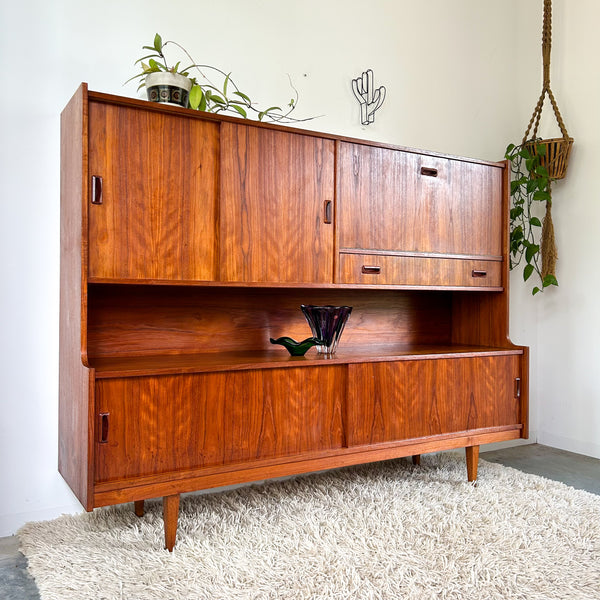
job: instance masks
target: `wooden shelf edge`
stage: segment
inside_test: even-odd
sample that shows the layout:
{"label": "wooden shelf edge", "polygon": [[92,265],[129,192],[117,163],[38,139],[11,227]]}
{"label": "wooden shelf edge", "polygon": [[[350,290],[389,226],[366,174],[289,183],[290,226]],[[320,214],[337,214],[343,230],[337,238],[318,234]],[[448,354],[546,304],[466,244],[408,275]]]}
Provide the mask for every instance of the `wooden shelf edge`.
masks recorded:
{"label": "wooden shelf edge", "polygon": [[430,258],[453,260],[472,260],[498,262],[503,262],[503,255],[476,255],[458,254],[427,252],[418,252],[391,250],[385,250],[362,248],[350,248],[342,247],[339,251],[340,254],[353,254],[379,256],[392,256],[429,259]]}
{"label": "wooden shelf edge", "polygon": [[354,291],[361,290],[436,291],[495,292],[503,292],[504,288],[500,286],[457,286],[431,285],[427,286],[387,284],[383,285],[363,284],[289,282],[231,282],[200,280],[135,279],[115,278],[88,277],[88,285],[123,285],[146,286],[201,287],[237,288],[247,289],[251,288],[284,289],[311,289],[334,290],[350,290]]}
{"label": "wooden shelf edge", "polygon": [[428,346],[423,348],[395,349],[362,349],[340,350],[334,356],[321,355],[312,350],[304,357],[293,357],[286,354],[284,350],[230,353],[155,355],[112,357],[106,357],[91,359],[96,379],[107,379],[127,377],[187,374],[261,369],[327,366],[343,366],[351,364],[424,360],[433,360],[515,355],[523,354],[523,349],[518,347],[503,348],[466,346],[453,348],[449,346],[438,347]]}
{"label": "wooden shelf edge", "polygon": [[156,476],[96,484],[94,494],[94,506],[98,507],[144,499],[214,488],[274,478],[391,459],[515,439],[521,438],[522,424],[459,432],[382,444],[366,447],[344,448],[323,453],[258,461],[252,464],[240,464],[206,468],[178,473],[171,472]]}

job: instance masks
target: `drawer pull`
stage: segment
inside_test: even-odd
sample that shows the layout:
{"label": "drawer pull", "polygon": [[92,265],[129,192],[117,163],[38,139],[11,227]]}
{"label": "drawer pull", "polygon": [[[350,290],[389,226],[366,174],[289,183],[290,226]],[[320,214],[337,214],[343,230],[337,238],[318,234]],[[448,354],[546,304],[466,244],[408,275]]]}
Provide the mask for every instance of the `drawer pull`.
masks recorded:
{"label": "drawer pull", "polygon": [[330,200],[325,200],[324,203],[324,223],[327,224],[331,224],[332,222],[332,201]]}
{"label": "drawer pull", "polygon": [[520,399],[521,397],[521,379],[519,378],[515,378],[515,398]]}
{"label": "drawer pull", "polygon": [[434,168],[425,167],[421,167],[420,171],[421,175],[433,177],[437,177],[438,173],[438,170]]}
{"label": "drawer pull", "polygon": [[103,203],[102,196],[102,177],[93,175],[92,178],[92,193],[91,204],[101,205]]}
{"label": "drawer pull", "polygon": [[99,424],[99,443],[108,443],[109,417],[109,413],[99,413],[99,419],[100,423]]}
{"label": "drawer pull", "polygon": [[379,274],[381,271],[381,267],[377,266],[363,265],[361,270],[363,274]]}
{"label": "drawer pull", "polygon": [[487,271],[483,270],[472,270],[472,277],[477,278],[487,277]]}

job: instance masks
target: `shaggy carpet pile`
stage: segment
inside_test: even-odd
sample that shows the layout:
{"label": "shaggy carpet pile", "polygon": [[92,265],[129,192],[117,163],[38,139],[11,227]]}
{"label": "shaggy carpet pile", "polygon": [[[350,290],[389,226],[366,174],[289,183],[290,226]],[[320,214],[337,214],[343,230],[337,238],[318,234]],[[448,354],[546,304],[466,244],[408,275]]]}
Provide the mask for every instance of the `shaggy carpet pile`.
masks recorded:
{"label": "shaggy carpet pile", "polygon": [[478,486],[467,483],[464,457],[448,453],[423,457],[420,468],[399,460],[334,471],[212,494],[182,497],[177,546],[172,554],[163,549],[161,502],[150,502],[144,518],[136,518],[131,505],[99,509],[89,514],[66,516],[47,522],[29,523],[20,530],[21,547],[44,600],[348,599],[541,600],[600,599],[600,497],[499,465],[480,461]]}

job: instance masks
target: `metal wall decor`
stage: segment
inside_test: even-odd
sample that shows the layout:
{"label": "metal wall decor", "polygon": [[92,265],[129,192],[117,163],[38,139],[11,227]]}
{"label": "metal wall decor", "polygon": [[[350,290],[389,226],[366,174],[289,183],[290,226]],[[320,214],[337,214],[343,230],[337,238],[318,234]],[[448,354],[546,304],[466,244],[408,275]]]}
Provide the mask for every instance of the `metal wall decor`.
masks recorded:
{"label": "metal wall decor", "polygon": [[386,93],[386,89],[383,85],[374,90],[373,77],[373,71],[369,69],[365,72],[363,72],[361,76],[352,80],[352,87],[354,94],[361,106],[361,124],[366,125],[374,122],[374,114],[382,105],[385,99]]}

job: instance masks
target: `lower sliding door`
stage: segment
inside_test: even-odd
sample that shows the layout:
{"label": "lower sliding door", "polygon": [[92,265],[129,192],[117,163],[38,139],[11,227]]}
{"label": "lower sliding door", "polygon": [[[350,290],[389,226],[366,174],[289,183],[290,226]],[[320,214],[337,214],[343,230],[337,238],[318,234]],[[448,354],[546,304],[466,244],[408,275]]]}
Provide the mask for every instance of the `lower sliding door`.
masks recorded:
{"label": "lower sliding door", "polygon": [[210,373],[100,379],[96,383],[96,428],[95,479],[97,483],[220,465],[249,462],[262,459],[340,448],[343,442],[342,412],[346,370],[344,366],[281,368]]}
{"label": "lower sliding door", "polygon": [[491,427],[520,424],[520,403],[515,379],[519,377],[520,355],[429,359],[355,364],[348,367],[347,441],[349,446],[367,445]]}

